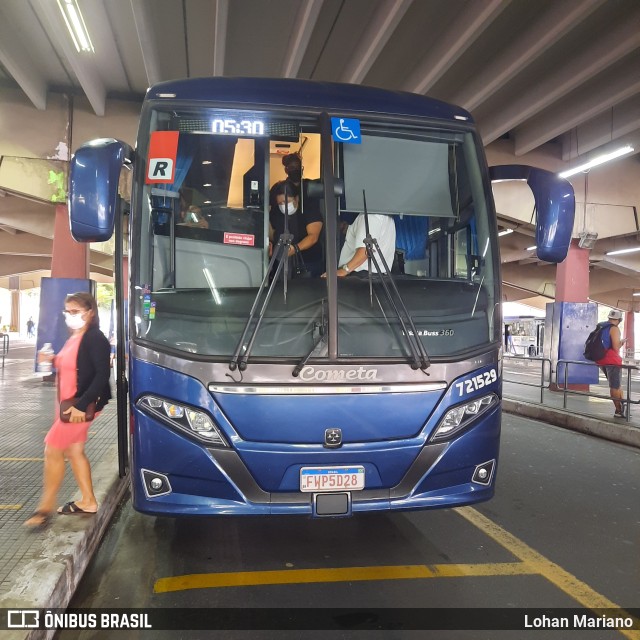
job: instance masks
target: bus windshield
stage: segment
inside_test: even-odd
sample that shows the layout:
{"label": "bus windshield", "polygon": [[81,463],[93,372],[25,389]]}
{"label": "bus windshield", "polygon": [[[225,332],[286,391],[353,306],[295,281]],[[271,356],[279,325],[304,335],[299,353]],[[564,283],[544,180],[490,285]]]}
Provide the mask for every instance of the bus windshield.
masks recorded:
{"label": "bus windshield", "polygon": [[[271,297],[256,312],[261,316],[250,357],[270,361],[328,357],[321,340],[327,329],[327,247],[334,243],[338,260],[337,286],[338,354],[340,358],[408,359],[407,327],[400,321],[379,274],[386,263],[419,337],[431,358],[462,358],[502,337],[497,314],[498,292],[497,237],[476,139],[469,130],[446,123],[407,121],[361,115],[358,141],[333,136],[330,145],[323,144],[319,116],[281,111],[248,111],[164,104],[144,111],[138,143],[138,180],[132,204],[132,259],[134,339],[162,351],[187,353],[219,361],[228,360],[240,340],[257,295],[276,278]],[[368,225],[377,248],[375,262],[368,259],[350,270]],[[275,275],[278,262],[271,259],[279,238],[287,230],[292,238],[287,267]],[[324,202],[322,166],[333,166],[333,180],[342,186],[333,203]],[[300,158],[301,175],[286,174],[285,162],[293,154]],[[336,216],[336,237],[327,237],[327,215]],[[329,163],[322,157],[323,149],[332,149]],[[302,238],[315,236],[312,246]]]}

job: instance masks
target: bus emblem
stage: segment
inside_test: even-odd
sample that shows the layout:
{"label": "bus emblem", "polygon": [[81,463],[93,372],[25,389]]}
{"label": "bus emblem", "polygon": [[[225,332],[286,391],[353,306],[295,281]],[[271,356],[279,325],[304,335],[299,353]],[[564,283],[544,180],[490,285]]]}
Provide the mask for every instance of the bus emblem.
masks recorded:
{"label": "bus emblem", "polygon": [[325,441],[324,446],[327,448],[339,448],[342,444],[342,433],[341,429],[337,428],[331,428],[325,430]]}
{"label": "bus emblem", "polygon": [[347,382],[359,380],[361,381],[368,380],[373,381],[377,380],[377,369],[367,369],[363,367],[345,370],[339,369],[321,369],[317,370],[311,366],[305,366],[300,373],[300,379],[304,381],[323,382]]}

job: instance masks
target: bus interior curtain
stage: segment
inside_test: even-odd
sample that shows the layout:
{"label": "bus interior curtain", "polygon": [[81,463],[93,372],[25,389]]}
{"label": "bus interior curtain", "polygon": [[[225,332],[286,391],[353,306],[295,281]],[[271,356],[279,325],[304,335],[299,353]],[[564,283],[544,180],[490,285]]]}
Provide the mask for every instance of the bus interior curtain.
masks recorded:
{"label": "bus interior curtain", "polygon": [[404,256],[406,260],[417,260],[424,259],[426,254],[426,240],[429,221],[427,216],[400,216],[396,215],[392,217],[395,219],[396,233],[396,246],[404,251]]}

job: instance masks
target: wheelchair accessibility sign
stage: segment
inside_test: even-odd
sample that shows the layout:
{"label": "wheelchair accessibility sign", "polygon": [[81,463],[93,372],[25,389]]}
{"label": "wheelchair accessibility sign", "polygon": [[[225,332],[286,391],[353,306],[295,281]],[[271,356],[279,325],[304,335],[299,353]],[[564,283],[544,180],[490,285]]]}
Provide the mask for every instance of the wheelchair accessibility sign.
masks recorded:
{"label": "wheelchair accessibility sign", "polygon": [[360,129],[360,121],[357,119],[337,118],[333,117],[331,119],[332,135],[334,140],[338,142],[360,144],[362,143],[362,139]]}

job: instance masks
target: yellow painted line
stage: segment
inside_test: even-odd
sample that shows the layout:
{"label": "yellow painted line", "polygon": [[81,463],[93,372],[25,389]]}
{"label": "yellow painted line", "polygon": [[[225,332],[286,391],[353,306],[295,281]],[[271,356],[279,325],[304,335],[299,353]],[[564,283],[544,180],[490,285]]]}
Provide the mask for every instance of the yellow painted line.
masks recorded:
{"label": "yellow painted line", "polygon": [[25,461],[44,461],[44,458],[40,457],[36,458],[37,457],[0,457],[0,462],[4,462]]}
{"label": "yellow painted line", "polygon": [[[579,579],[539,553],[522,541],[471,507],[462,507],[453,509],[463,517],[519,559],[533,571],[541,575],[583,606],[591,610],[604,609],[620,609],[620,607]],[[631,640],[640,640],[640,631],[630,630],[619,630],[620,633]],[[633,623],[638,624],[636,619]]]}
{"label": "yellow painted line", "polygon": [[0,504],[0,510],[17,510],[21,509],[23,505],[19,504],[10,505],[8,504]]}
{"label": "yellow painted line", "polygon": [[514,563],[417,565],[355,567],[312,569],[196,574],[162,578],[155,582],[154,593],[162,593],[194,589],[270,585],[368,581],[419,579],[457,577],[511,575],[522,575],[535,573],[530,567],[522,562]]}

